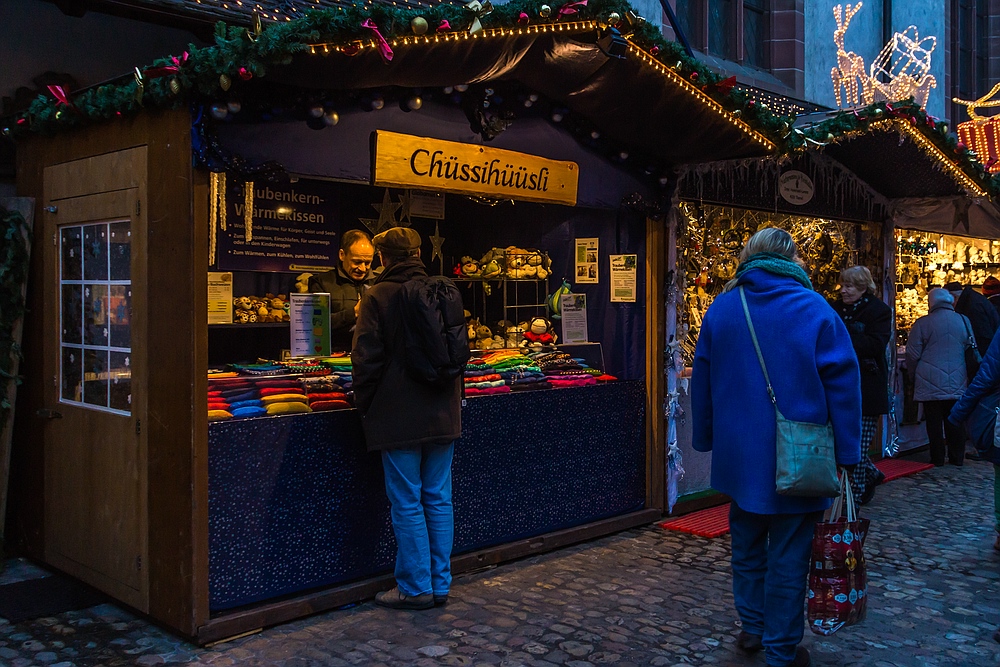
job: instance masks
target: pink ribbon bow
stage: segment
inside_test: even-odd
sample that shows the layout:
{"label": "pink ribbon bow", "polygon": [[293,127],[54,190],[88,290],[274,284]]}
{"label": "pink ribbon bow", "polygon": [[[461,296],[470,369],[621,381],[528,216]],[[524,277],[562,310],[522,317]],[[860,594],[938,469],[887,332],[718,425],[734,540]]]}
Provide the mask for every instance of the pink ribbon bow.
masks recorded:
{"label": "pink ribbon bow", "polygon": [[558,16],[560,17],[575,14],[579,12],[581,8],[587,7],[588,0],[575,0],[577,1],[565,3],[558,11]]}
{"label": "pink ribbon bow", "polygon": [[375,36],[380,54],[385,62],[390,62],[393,58],[393,52],[387,41],[385,39],[381,34],[376,24],[371,19],[367,19],[362,23],[362,27],[372,30]]}
{"label": "pink ribbon bow", "polygon": [[47,88],[52,95],[57,99],[57,106],[63,104],[69,107],[73,106],[69,99],[67,94],[62,86],[54,85],[48,85]]}

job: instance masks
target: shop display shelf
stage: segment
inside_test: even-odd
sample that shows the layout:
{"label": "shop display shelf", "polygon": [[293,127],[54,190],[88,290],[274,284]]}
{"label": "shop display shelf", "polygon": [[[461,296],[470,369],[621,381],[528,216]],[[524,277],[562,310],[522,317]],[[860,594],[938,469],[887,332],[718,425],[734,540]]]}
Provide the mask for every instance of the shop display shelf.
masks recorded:
{"label": "shop display shelf", "polygon": [[290,322],[273,322],[261,323],[234,323],[212,324],[208,325],[209,329],[243,329],[266,328],[287,328],[290,326]]}

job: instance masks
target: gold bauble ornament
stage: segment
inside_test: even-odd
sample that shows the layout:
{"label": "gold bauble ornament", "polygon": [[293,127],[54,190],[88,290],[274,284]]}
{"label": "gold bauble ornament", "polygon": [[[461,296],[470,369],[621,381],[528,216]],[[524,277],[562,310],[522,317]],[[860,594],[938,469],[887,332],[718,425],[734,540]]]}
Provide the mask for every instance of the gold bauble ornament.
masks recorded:
{"label": "gold bauble ornament", "polygon": [[181,86],[179,81],[176,77],[172,77],[169,81],[169,89],[173,95],[178,95],[181,91]]}
{"label": "gold bauble ornament", "polygon": [[608,16],[608,23],[613,26],[616,26],[621,20],[621,16],[616,12],[611,12]]}
{"label": "gold bauble ornament", "polygon": [[881,119],[884,115],[884,111],[880,108],[876,108],[873,113],[874,117],[877,119]]}
{"label": "gold bauble ornament", "polygon": [[429,27],[427,21],[422,17],[418,16],[411,19],[410,25],[412,32],[416,35],[424,35],[427,31]]}
{"label": "gold bauble ornament", "polygon": [[828,133],[826,137],[826,143],[832,143],[834,142],[836,138],[832,133]]}
{"label": "gold bauble ornament", "polygon": [[732,115],[736,118],[740,118],[743,112],[739,109],[735,109],[737,110],[732,111]]}
{"label": "gold bauble ornament", "polygon": [[548,18],[552,15],[552,10],[549,5],[543,4],[539,9],[539,15],[543,18]]}
{"label": "gold bauble ornament", "polygon": [[223,91],[228,91],[232,85],[232,81],[230,77],[225,74],[221,74],[219,78],[219,84]]}

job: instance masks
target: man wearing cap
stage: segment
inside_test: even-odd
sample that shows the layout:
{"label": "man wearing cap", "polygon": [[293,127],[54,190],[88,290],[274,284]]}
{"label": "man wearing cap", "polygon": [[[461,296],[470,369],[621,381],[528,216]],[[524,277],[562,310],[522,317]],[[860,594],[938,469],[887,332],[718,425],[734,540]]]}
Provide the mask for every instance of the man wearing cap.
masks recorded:
{"label": "man wearing cap", "polygon": [[368,235],[361,230],[353,229],[342,234],[339,255],[339,266],[335,269],[309,278],[309,292],[327,293],[331,294],[331,349],[336,350],[351,350],[357,311],[356,307],[363,293],[372,283],[373,278],[370,270],[374,253],[374,249]]}
{"label": "man wearing cap", "polygon": [[447,603],[451,580],[450,559],[454,531],[451,474],[454,441],[461,436],[461,377],[443,388],[421,383],[407,373],[404,362],[405,349],[403,287],[406,282],[427,275],[420,256],[420,234],[409,228],[395,227],[375,236],[372,242],[385,268],[361,300],[352,353],[354,401],[361,415],[368,451],[381,451],[387,495],[391,504],[391,516],[397,544],[395,575],[398,586],[375,597],[378,605],[398,609],[426,609]]}
{"label": "man wearing cap", "polygon": [[968,317],[976,343],[981,355],[985,354],[1000,324],[1000,314],[990,303],[987,298],[975,290],[971,285],[963,287],[960,282],[950,282],[943,287],[951,294],[955,301],[955,312]]}

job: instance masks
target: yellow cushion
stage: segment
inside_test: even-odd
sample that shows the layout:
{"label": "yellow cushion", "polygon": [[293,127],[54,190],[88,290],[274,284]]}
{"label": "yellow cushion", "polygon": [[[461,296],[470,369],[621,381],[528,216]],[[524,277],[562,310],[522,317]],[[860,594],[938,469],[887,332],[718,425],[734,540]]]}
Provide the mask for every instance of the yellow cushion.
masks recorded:
{"label": "yellow cushion", "polygon": [[263,397],[261,400],[265,407],[277,403],[296,402],[307,403],[308,401],[307,397],[303,394],[277,394]]}
{"label": "yellow cushion", "polygon": [[211,421],[223,420],[228,419],[232,419],[232,414],[225,410],[208,410],[208,420]]}
{"label": "yellow cushion", "polygon": [[292,402],[278,402],[267,405],[267,413],[271,415],[297,413],[305,413],[312,412],[311,408],[305,403],[296,401]]}

